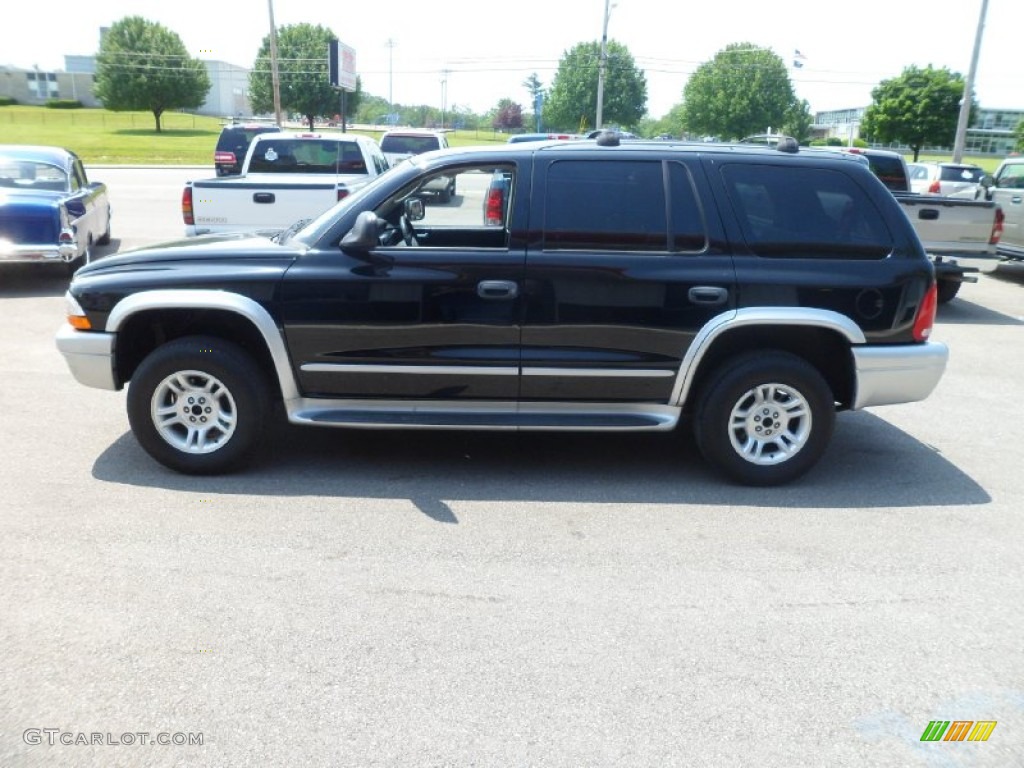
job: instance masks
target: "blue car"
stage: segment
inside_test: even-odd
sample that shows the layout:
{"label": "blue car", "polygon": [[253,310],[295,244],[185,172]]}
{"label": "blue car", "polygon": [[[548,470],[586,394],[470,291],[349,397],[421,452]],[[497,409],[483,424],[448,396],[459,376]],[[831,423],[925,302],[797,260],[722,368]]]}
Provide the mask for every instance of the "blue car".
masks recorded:
{"label": "blue car", "polygon": [[0,145],[0,262],[46,262],[62,264],[71,272],[91,260],[93,246],[109,243],[111,234],[111,210],[106,185],[98,182],[89,183],[80,158],[74,153],[58,147],[19,145]]}

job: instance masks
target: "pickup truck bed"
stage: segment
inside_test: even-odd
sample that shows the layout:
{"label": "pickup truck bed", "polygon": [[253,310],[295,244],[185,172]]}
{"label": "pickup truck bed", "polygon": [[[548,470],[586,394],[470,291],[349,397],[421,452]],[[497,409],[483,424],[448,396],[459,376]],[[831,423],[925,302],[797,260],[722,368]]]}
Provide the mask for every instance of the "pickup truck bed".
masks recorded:
{"label": "pickup truck bed", "polygon": [[206,179],[187,183],[182,198],[182,212],[187,235],[230,232],[251,232],[287,228],[297,221],[316,217],[387,169],[387,163],[377,144],[369,137],[343,134],[327,135],[280,132],[261,134],[252,139],[240,176]]}

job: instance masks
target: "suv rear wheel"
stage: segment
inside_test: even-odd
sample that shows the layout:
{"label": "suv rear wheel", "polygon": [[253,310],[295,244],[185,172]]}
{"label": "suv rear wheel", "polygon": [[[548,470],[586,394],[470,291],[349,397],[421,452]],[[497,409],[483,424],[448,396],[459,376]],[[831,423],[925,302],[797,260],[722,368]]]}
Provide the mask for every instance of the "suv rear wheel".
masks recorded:
{"label": "suv rear wheel", "polygon": [[828,445],[835,421],[835,397],[819,372],[803,359],[786,352],[767,351],[741,355],[727,362],[712,375],[699,397],[694,426],[697,445],[707,461],[735,480],[746,485],[767,486],[785,483],[804,474],[816,464]]}
{"label": "suv rear wheel", "polygon": [[208,474],[226,472],[239,468],[248,460],[258,444],[269,402],[268,389],[261,371],[246,352],[235,344],[216,337],[191,336],[171,341],[157,348],[144,359],[132,378],[127,397],[129,423],[138,441],[152,457],[169,468],[188,474]]}

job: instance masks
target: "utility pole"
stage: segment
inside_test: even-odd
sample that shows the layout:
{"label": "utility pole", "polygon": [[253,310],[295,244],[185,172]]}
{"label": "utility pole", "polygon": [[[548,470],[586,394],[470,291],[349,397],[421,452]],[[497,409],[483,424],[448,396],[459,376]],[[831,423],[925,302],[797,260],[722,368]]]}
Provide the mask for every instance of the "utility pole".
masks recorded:
{"label": "utility pole", "polygon": [[605,79],[605,73],[607,53],[607,32],[610,10],[610,0],[605,0],[602,35],[600,50],[597,98],[596,118],[595,129],[601,130],[603,122],[603,102]]}
{"label": "utility pole", "polygon": [[956,134],[952,162],[961,163],[966,141],[966,131],[969,123],[972,100],[973,84],[976,72],[987,11],[988,0],[981,0],[981,7],[969,71],[965,81]]}
{"label": "utility pole", "polygon": [[273,0],[268,0],[270,27],[270,49],[272,81],[273,99],[276,123],[279,128],[283,126],[282,117],[282,112],[280,94],[280,83],[277,50],[277,35],[273,9]]}
{"label": "utility pole", "polygon": [[447,78],[450,72],[447,68],[441,71],[442,76],[441,83],[441,129],[444,130],[445,124],[446,98],[446,94]]}
{"label": "utility pole", "polygon": [[388,103],[389,107],[388,120],[389,125],[392,125],[393,103],[393,94],[392,90],[393,74],[393,50],[395,46],[393,39],[389,38],[385,44],[389,51],[389,94]]}

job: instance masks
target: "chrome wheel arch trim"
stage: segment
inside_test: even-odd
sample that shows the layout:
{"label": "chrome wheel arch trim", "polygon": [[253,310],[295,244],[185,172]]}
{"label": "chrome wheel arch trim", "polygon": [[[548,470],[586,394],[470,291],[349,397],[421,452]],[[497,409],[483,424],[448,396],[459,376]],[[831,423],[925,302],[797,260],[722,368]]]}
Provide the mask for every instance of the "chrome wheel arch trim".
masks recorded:
{"label": "chrome wheel arch trim", "polygon": [[755,307],[721,313],[706,323],[697,334],[684,355],[669,401],[670,405],[681,407],[686,401],[693,381],[705,355],[719,337],[730,331],[750,326],[781,325],[816,327],[836,332],[845,338],[852,346],[866,343],[866,339],[860,327],[848,317],[835,311],[811,308]]}
{"label": "chrome wheel arch trim", "polygon": [[159,309],[216,309],[231,312],[243,317],[256,327],[267,346],[275,368],[283,399],[289,401],[299,397],[298,386],[291,369],[289,357],[281,331],[266,309],[253,299],[236,293],[217,290],[187,289],[166,289],[140,292],[126,297],[116,304],[108,317],[105,332],[116,333],[123,323],[138,312]]}

